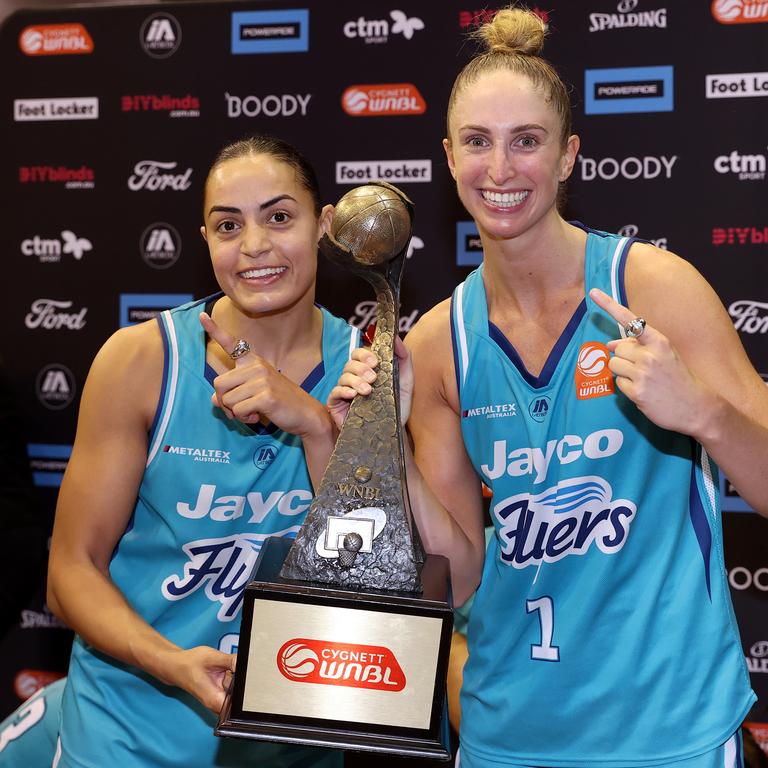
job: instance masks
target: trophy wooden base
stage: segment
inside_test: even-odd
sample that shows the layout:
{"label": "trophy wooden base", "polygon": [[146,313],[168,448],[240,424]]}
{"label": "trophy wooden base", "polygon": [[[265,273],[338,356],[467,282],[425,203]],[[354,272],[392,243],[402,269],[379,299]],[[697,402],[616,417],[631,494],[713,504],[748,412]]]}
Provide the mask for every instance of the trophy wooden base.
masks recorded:
{"label": "trophy wooden base", "polygon": [[351,591],[310,582],[288,581],[278,575],[292,540],[273,536],[262,546],[252,579],[245,590],[236,672],[215,729],[217,735],[416,757],[450,760],[445,684],[453,621],[447,559],[429,555],[421,571],[422,594],[378,591]]}

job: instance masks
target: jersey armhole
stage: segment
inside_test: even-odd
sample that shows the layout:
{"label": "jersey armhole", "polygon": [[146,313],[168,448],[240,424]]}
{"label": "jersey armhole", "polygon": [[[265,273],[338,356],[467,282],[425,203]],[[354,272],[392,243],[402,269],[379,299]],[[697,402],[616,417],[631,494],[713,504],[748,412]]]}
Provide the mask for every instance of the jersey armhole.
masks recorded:
{"label": "jersey armhole", "polygon": [[459,402],[461,402],[462,392],[462,385],[466,377],[468,348],[466,334],[466,329],[463,319],[463,290],[465,283],[460,283],[453,292],[450,302],[450,324],[453,359]]}
{"label": "jersey armhole", "polygon": [[163,344],[163,370],[161,386],[161,391],[153,421],[148,434],[149,449],[146,465],[148,467],[157,453],[170,417],[178,375],[178,348],[174,324],[169,310],[165,310],[157,318]]}

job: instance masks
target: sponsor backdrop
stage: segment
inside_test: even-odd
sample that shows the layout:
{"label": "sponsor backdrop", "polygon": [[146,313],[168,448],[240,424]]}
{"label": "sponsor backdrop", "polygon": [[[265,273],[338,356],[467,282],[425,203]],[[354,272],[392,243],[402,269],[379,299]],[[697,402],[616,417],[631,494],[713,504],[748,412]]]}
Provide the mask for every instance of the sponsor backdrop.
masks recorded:
{"label": "sponsor backdrop", "polygon": [[[37,511],[49,529],[57,491],[73,442],[78,403],[91,358],[115,329],[153,317],[160,310],[216,290],[200,233],[202,184],[207,166],[221,144],[255,131],[272,132],[297,144],[315,162],[326,201],[334,201],[352,187],[378,177],[399,185],[416,203],[416,222],[403,293],[402,332],[460,281],[480,258],[478,235],[456,198],[440,144],[448,95],[455,73],[475,50],[466,33],[493,12],[456,0],[274,3],[240,2],[84,7],[15,13],[0,31],[0,67],[14,76],[2,78],[2,127],[13,149],[0,157],[5,217],[0,243],[8,276],[0,351],[16,397],[38,504]],[[768,231],[766,166],[768,162],[768,1],[725,0],[673,3],[668,0],[551,0],[540,13],[553,30],[546,52],[573,86],[575,125],[583,143],[569,188],[568,215],[596,227],[642,237],[687,257],[713,282],[756,369],[768,377]],[[768,528],[722,479],[728,569],[746,656],[759,700],[749,718],[768,724]],[[65,671],[70,635],[45,607],[42,579],[21,572],[18,583],[33,595],[0,642],[0,707],[3,715],[45,682]],[[323,304],[363,328],[373,320],[374,301],[363,282],[322,263],[318,294]]]}

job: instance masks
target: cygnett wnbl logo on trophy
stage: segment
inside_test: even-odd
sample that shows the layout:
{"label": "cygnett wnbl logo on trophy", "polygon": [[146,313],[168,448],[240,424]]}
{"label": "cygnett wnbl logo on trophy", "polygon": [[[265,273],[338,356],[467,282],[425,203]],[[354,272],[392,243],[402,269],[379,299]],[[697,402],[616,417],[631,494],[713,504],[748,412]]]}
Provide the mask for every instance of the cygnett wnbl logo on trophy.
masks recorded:
{"label": "cygnett wnbl logo on trophy", "polygon": [[401,191],[385,182],[376,181],[348,192],[337,204],[331,232],[320,241],[320,249],[330,260],[366,280],[375,289],[377,325],[371,348],[380,362],[371,394],[353,400],[321,484],[294,542],[274,535],[262,547],[245,593],[236,671],[215,731],[219,735],[450,760],[444,688],[452,627],[447,559],[425,555],[410,509],[406,484],[400,416],[398,364],[393,350],[398,321],[400,283],[412,230],[413,205]]}

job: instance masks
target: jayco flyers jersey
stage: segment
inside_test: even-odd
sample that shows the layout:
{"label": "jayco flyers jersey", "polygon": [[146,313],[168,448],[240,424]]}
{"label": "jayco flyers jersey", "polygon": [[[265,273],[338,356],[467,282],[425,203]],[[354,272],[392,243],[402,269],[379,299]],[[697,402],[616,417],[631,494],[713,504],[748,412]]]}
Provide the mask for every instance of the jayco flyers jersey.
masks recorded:
{"label": "jayco flyers jersey", "polygon": [[588,229],[585,271],[585,298],[554,347],[538,378],[531,375],[501,331],[489,322],[482,266],[455,290],[452,303],[452,327],[464,442],[476,471],[493,492],[490,510],[496,533],[488,551],[469,626],[469,660],[463,675],[461,740],[462,768],[523,764],[557,766],[645,766],[665,764],[714,749],[735,732],[754,701],[730,601],[723,559],[716,468],[699,445],[687,436],[655,427],[614,385],[606,342],[621,335],[616,323],[587,297],[590,289],[597,286],[626,306],[622,275],[630,240]]}
{"label": "jayco flyers jersey", "polygon": [[[295,536],[311,503],[312,488],[300,439],[274,427],[254,428],[228,418],[211,404],[213,374],[205,359],[205,336],[198,319],[204,300],[161,313],[160,324],[165,346],[165,367],[161,400],[150,435],[147,464],[130,524],[118,544],[110,566],[110,577],[139,615],[173,642],[186,649],[205,644],[232,653],[237,647],[243,591],[263,541],[270,536]],[[213,737],[214,716],[184,692],[164,685],[141,671],[98,653],[78,637],[75,641],[64,703],[61,734],[63,753],[59,768],[207,766],[275,765],[279,768],[340,765],[339,753]],[[359,339],[359,331],[323,310],[322,361],[302,385],[311,394],[324,403]]]}
{"label": "jayco flyers jersey", "polygon": [[5,768],[29,768],[37,766],[51,766],[55,754],[62,694],[66,683],[66,678],[62,678],[48,685],[29,698],[4,720],[0,724],[0,767]]}

